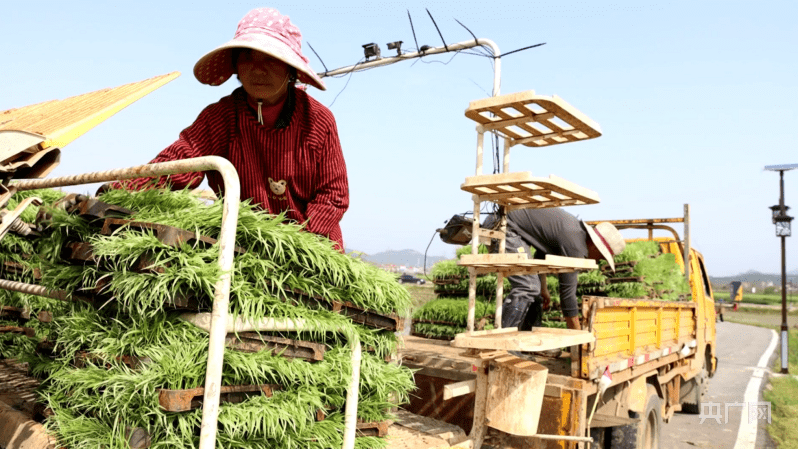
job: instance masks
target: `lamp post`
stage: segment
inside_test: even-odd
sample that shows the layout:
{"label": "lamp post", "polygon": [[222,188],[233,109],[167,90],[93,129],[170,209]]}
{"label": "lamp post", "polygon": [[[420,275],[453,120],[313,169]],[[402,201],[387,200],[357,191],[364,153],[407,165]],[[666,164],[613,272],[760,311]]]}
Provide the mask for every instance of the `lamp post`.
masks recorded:
{"label": "lamp post", "polygon": [[782,281],[781,285],[782,301],[781,349],[781,374],[788,374],[788,335],[787,312],[786,287],[786,237],[791,236],[791,220],[794,218],[787,215],[787,210],[790,208],[784,204],[784,172],[798,168],[798,164],[786,164],[784,165],[765,166],[765,170],[774,171],[778,171],[780,176],[780,190],[779,205],[771,206],[772,214],[772,220],[775,227],[777,237],[781,237],[781,261]]}

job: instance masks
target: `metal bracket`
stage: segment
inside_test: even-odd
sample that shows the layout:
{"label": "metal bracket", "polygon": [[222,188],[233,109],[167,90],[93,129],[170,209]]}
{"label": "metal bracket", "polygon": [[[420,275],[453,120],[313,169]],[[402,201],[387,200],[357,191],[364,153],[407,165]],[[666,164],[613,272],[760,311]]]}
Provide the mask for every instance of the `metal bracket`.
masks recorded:
{"label": "metal bracket", "polygon": [[26,208],[32,204],[38,206],[42,204],[42,200],[37,197],[31,197],[24,200],[12,211],[4,210],[0,211],[0,241],[9,230],[25,235],[35,232],[31,230],[28,224],[20,220],[19,217]]}

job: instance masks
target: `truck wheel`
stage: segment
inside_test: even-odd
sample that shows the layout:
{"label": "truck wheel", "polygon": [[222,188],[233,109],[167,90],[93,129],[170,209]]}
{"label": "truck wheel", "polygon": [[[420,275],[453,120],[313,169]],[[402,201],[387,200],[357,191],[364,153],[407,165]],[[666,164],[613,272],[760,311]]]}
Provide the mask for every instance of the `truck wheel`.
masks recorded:
{"label": "truck wheel", "polygon": [[706,395],[708,388],[708,374],[705,364],[700,373],[693,378],[681,384],[681,395],[682,412],[690,414],[699,414],[702,406],[703,400]]}
{"label": "truck wheel", "polygon": [[656,391],[653,386],[648,385],[646,406],[643,414],[639,416],[640,420],[638,423],[630,425],[613,427],[611,435],[611,449],[659,449],[660,445],[660,435],[662,418],[661,413],[661,401]]}

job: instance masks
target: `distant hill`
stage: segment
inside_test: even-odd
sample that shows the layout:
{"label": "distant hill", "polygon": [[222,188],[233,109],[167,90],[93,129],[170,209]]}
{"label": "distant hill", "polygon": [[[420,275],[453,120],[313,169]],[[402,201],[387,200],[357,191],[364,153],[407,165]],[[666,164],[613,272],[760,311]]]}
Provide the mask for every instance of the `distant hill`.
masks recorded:
{"label": "distant hill", "polygon": [[[772,274],[762,273],[751,269],[750,271],[733,276],[719,277],[710,276],[710,282],[714,285],[719,286],[726,285],[733,281],[749,282],[752,283],[771,282],[775,285],[780,285],[781,281],[781,274]],[[795,283],[798,282],[798,270],[794,270],[787,273],[787,281]]]}
{"label": "distant hill", "polygon": [[[398,251],[390,250],[372,254],[364,254],[360,257],[366,261],[380,265],[386,265],[388,264],[421,267],[424,263],[424,254],[414,250],[407,249]],[[431,268],[436,262],[447,259],[448,257],[427,255],[426,263],[427,269]],[[353,251],[352,249],[345,249],[348,254]]]}

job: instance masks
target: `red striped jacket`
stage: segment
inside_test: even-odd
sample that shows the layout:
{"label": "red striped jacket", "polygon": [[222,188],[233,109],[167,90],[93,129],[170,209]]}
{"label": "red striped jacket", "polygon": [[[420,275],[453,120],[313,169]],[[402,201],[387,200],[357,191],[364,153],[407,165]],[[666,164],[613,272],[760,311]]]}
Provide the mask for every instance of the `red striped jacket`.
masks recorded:
{"label": "red striped jacket", "polygon": [[[327,237],[336,243],[340,251],[344,248],[340,222],[349,204],[348,179],[335,121],[330,110],[301,90],[296,89],[296,106],[289,126],[282,129],[260,126],[255,113],[246,105],[246,95],[242,87],[205,108],[193,124],[181,132],[178,140],[161,152],[151,163],[170,161],[210,155],[225,157],[235,166],[241,181],[241,199],[251,198],[253,203],[273,213],[286,212],[287,218],[305,224],[308,231]],[[223,195],[222,177],[216,172],[182,174],[169,176],[168,180],[174,189],[195,188],[202,182],[203,175],[207,175],[210,188]],[[146,178],[127,183],[127,187],[142,188],[152,179]]]}

